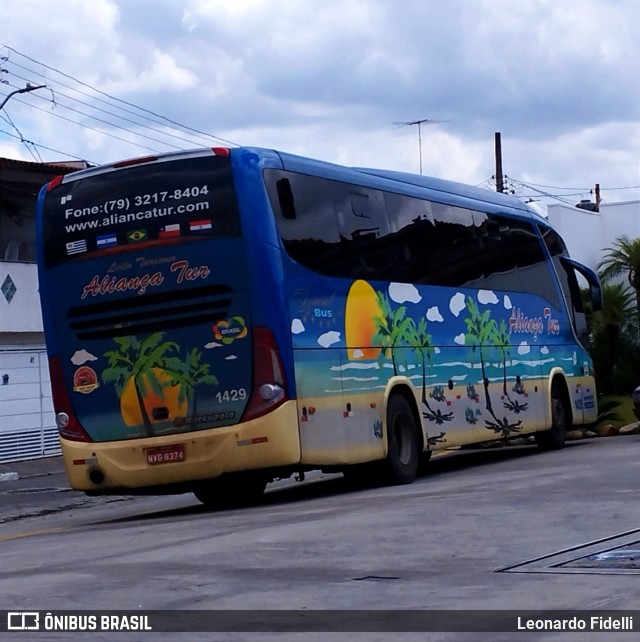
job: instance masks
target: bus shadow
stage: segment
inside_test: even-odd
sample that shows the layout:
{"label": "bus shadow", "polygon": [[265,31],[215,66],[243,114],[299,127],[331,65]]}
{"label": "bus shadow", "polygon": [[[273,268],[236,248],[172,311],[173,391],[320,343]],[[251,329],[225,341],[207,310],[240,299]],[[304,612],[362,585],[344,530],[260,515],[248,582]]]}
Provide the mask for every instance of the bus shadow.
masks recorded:
{"label": "bus shadow", "polygon": [[[194,505],[143,513],[94,522],[94,524],[106,524],[131,523],[204,514],[220,515],[272,506],[280,506],[340,495],[354,494],[377,488],[384,488],[383,484],[372,483],[356,485],[339,474],[323,475],[298,483],[291,480],[290,485],[277,485],[283,482],[269,485],[260,501],[250,506],[241,506],[215,509],[201,504],[194,498]],[[421,469],[414,483],[428,483],[428,478],[449,474],[455,472],[514,460],[549,455],[533,446],[510,446],[497,448],[463,449],[442,455],[431,461]],[[567,445],[567,449],[582,446],[589,442],[575,442]]]}

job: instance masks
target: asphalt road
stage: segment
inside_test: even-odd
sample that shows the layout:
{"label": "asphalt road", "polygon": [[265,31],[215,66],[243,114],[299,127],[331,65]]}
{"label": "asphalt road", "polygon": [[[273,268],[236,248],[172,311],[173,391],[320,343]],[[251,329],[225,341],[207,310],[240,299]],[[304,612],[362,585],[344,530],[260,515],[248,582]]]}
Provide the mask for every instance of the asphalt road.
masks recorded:
{"label": "asphalt road", "polygon": [[[23,514],[0,523],[0,594],[6,610],[106,609],[220,609],[313,611],[319,609],[381,610],[396,609],[524,612],[532,609],[605,610],[635,609],[640,602],[640,504],[638,497],[640,437],[631,436],[575,442],[561,451],[545,453],[526,447],[462,453],[432,461],[428,473],[409,486],[351,490],[340,477],[269,490],[260,506],[209,513],[190,496],[106,500],[85,498],[65,490],[60,474],[20,480],[26,491],[19,491],[20,481],[0,484],[0,501],[38,497],[39,508],[31,504]],[[637,640],[639,633],[425,633],[368,633],[349,633],[354,640],[561,640]],[[344,633],[191,634],[179,637],[186,640],[304,639],[309,640],[344,639]],[[117,639],[173,639],[170,634],[120,635]],[[114,639],[97,635],[85,639]]]}

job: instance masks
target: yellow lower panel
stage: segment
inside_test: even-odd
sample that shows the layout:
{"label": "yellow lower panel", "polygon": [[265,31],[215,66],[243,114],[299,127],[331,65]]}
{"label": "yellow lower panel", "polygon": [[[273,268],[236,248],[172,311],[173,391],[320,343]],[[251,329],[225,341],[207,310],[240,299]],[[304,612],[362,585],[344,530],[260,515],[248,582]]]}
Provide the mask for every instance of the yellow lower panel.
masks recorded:
{"label": "yellow lower panel", "polygon": [[[120,490],[128,488],[137,488],[217,477],[225,473],[296,464],[300,462],[300,446],[297,417],[296,402],[291,400],[266,416],[238,425],[177,435],[101,443],[84,443],[71,441],[61,438],[64,461],[70,485],[77,490]],[[147,449],[176,444],[184,444],[185,460],[151,465],[147,462]],[[98,469],[106,479],[100,484],[95,484],[89,479],[90,472]]]}

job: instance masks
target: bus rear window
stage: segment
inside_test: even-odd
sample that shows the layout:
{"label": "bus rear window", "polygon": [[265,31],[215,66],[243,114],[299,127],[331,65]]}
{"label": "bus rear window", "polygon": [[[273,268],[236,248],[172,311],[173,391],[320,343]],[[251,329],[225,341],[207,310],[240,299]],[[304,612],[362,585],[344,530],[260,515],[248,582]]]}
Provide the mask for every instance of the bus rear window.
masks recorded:
{"label": "bus rear window", "polygon": [[43,225],[45,261],[48,267],[81,258],[123,253],[140,249],[142,245],[161,245],[196,241],[203,238],[239,236],[240,226],[229,158],[206,155],[137,165],[105,171],[98,169],[79,174],[54,188],[46,196]]}

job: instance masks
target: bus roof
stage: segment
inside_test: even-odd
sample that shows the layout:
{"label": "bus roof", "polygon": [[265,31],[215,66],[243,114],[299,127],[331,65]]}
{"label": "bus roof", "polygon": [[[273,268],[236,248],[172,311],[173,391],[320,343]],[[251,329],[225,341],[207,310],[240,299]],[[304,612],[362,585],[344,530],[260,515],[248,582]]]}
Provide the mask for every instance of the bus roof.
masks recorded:
{"label": "bus roof", "polygon": [[364,186],[403,193],[419,197],[424,197],[461,206],[474,207],[481,210],[501,211],[512,216],[520,216],[545,221],[541,215],[514,196],[496,192],[466,184],[427,176],[389,170],[345,166],[273,150],[255,148],[250,151],[259,154],[269,165],[275,154],[280,160],[284,169],[291,171],[319,175],[330,179],[356,183]]}

